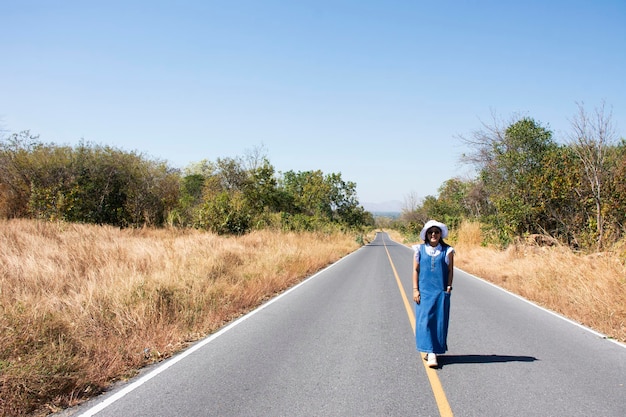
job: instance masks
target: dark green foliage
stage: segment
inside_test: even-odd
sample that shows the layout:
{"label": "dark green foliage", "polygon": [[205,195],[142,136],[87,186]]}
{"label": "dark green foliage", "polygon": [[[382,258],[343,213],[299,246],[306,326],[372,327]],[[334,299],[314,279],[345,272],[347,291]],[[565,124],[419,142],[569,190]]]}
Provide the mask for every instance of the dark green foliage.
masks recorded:
{"label": "dark green foliage", "polygon": [[250,170],[249,175],[245,183],[243,192],[251,207],[255,214],[260,214],[266,211],[273,212],[280,211],[283,206],[283,200],[277,186],[277,181],[274,168],[267,159],[264,159],[262,165]]}
{"label": "dark green foliage", "polygon": [[610,168],[610,174],[606,187],[605,211],[606,211],[605,223],[607,238],[614,241],[625,232],[626,224],[626,140],[622,139],[615,147],[610,148],[607,158],[607,164]]}
{"label": "dark green foliage", "polygon": [[289,172],[280,177],[267,158],[255,154],[245,162],[243,158],[219,158],[214,162],[202,161],[189,167],[183,175],[162,162],[150,160],[139,154],[104,146],[82,143],[74,148],[42,143],[27,131],[0,140],[0,216],[5,218],[22,217],[134,227],[146,225],[170,225],[202,228],[221,234],[243,234],[254,228],[274,227],[289,230],[322,230],[330,226],[336,229],[360,228],[373,223],[373,217],[360,206],[356,197],[356,184],[342,179],[340,173],[324,175],[321,171]]}
{"label": "dark green foliage", "polygon": [[[626,141],[615,144],[608,140],[610,129],[588,128],[588,124],[580,122],[575,132],[586,137],[564,146],[553,141],[551,132],[533,119],[525,117],[510,123],[506,128],[488,127],[483,131],[475,132],[472,139],[465,141],[474,148],[474,153],[465,156],[465,161],[476,165],[477,179],[466,180],[450,179],[440,187],[438,196],[427,196],[418,207],[403,213],[402,220],[395,225],[405,234],[415,237],[424,223],[433,217],[454,228],[464,219],[477,220],[483,223],[488,231],[487,235],[492,243],[507,245],[517,238],[532,234],[546,234],[574,248],[602,247],[602,240],[616,242],[624,237],[626,216]],[[610,126],[610,122],[600,113],[598,118],[600,127]],[[579,119],[588,123],[587,117],[583,112]]]}
{"label": "dark green foliage", "polygon": [[320,170],[300,172],[289,171],[284,174],[281,184],[282,194],[290,197],[282,202],[292,205],[287,211],[291,214],[298,215],[310,218],[309,222],[298,222],[298,224],[305,223],[327,222],[344,224],[350,227],[363,227],[372,219],[359,204],[356,195],[356,184],[352,182],[347,182],[342,179],[340,174],[335,173],[324,175]]}
{"label": "dark green foliage", "polygon": [[241,193],[230,193],[223,191],[210,200],[205,202],[200,212],[200,217],[199,226],[218,234],[232,234],[239,235],[247,233],[250,229],[251,223],[251,212],[244,197]]}
{"label": "dark green foliage", "polygon": [[162,225],[167,212],[177,204],[179,189],[179,174],[163,163],[148,160],[140,155],[111,148],[81,143],[77,148],[64,147],[41,143],[27,132],[12,136],[0,144],[0,174],[3,186],[0,195],[1,214],[6,218],[30,216],[35,218],[123,226]]}
{"label": "dark green foliage", "polygon": [[577,158],[570,148],[566,146],[559,146],[551,149],[545,154],[543,167],[536,182],[535,186],[539,205],[542,211],[542,222],[544,230],[549,234],[572,246],[580,247],[580,231],[585,229],[588,216],[587,206],[581,198],[581,175]]}
{"label": "dark green foliage", "polygon": [[12,218],[28,216],[28,206],[32,181],[38,176],[37,167],[42,162],[37,162],[34,156],[43,146],[39,141],[37,136],[32,136],[28,130],[17,134],[13,134],[0,142],[0,213],[3,217]]}
{"label": "dark green foliage", "polygon": [[505,233],[510,236],[517,236],[526,233],[539,233],[544,231],[545,227],[541,220],[544,215],[542,206],[539,198],[538,187],[541,176],[545,158],[548,151],[556,146],[552,140],[552,133],[530,118],[524,118],[509,126],[504,133],[502,140],[494,141],[490,151],[492,158],[490,162],[484,166],[480,172],[480,178],[486,189],[490,202],[495,207],[495,214],[501,223]]}

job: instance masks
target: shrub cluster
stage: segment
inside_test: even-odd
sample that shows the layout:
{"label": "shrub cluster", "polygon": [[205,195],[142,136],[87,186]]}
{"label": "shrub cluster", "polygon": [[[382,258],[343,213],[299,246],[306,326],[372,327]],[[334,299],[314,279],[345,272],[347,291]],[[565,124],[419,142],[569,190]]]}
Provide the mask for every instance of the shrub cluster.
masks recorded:
{"label": "shrub cluster", "polygon": [[468,179],[454,178],[447,181],[440,187],[438,196],[428,196],[413,207],[407,208],[394,226],[408,235],[416,235],[428,218],[437,218],[455,228],[464,220],[478,221],[488,229],[487,242],[505,246],[519,239],[534,235],[546,235],[575,249],[598,250],[614,245],[626,236],[626,140],[622,139],[618,141],[610,122],[610,116],[598,109],[595,117],[588,117],[582,108],[581,113],[574,119],[572,136],[565,144],[556,142],[551,131],[532,118],[522,117],[503,127],[489,126],[465,140],[473,151],[462,159],[476,168],[477,177]]}
{"label": "shrub cluster", "polygon": [[27,131],[0,139],[0,218],[25,218],[112,225],[122,227],[160,226],[165,225],[200,228],[220,234],[243,234],[255,229],[270,227],[291,230],[311,230],[329,227],[340,229],[360,228],[373,223],[373,217],[360,206],[356,196],[356,184],[342,179],[340,174],[325,174],[319,171],[277,173],[266,157],[232,158],[218,158],[214,163],[204,160],[181,170],[172,168],[165,162],[148,158],[142,154],[86,143],[73,147],[44,143]]}

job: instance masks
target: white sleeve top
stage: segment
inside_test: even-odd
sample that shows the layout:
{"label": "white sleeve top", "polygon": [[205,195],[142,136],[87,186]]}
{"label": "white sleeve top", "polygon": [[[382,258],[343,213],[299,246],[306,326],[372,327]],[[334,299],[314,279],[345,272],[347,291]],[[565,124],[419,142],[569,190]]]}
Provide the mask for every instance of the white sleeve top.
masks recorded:
{"label": "white sleeve top", "polygon": [[[415,252],[415,259],[419,265],[420,257],[420,249],[419,251],[421,245],[425,245],[425,250],[428,255],[432,256],[436,256],[440,254],[443,249],[441,243],[434,247],[430,245],[420,244],[412,246]],[[454,252],[454,248],[451,246],[447,246],[445,258],[445,262],[449,265],[449,255]]]}

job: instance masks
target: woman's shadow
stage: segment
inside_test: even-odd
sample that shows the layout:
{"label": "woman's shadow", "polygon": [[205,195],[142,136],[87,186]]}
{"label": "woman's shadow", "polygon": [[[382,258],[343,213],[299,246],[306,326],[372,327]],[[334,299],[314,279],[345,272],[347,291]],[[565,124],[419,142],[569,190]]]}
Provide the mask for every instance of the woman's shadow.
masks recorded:
{"label": "woman's shadow", "polygon": [[472,355],[442,355],[438,357],[439,368],[440,367],[453,364],[479,364],[490,363],[513,362],[533,362],[538,360],[537,358],[530,356],[493,355],[478,355],[474,354]]}

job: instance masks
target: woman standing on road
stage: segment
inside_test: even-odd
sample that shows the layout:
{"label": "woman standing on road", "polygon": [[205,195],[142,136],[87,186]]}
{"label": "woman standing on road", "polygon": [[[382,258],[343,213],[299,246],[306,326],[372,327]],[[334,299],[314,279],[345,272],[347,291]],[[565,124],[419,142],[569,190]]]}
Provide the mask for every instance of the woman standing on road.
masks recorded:
{"label": "woman standing on road", "polygon": [[421,230],[420,237],[425,243],[413,246],[415,253],[413,265],[413,298],[415,302],[416,331],[416,346],[418,351],[427,354],[425,358],[429,367],[438,367],[437,354],[444,354],[447,350],[447,339],[450,305],[450,293],[452,289],[454,249],[442,240],[448,236],[448,227],[444,224],[430,219]]}

